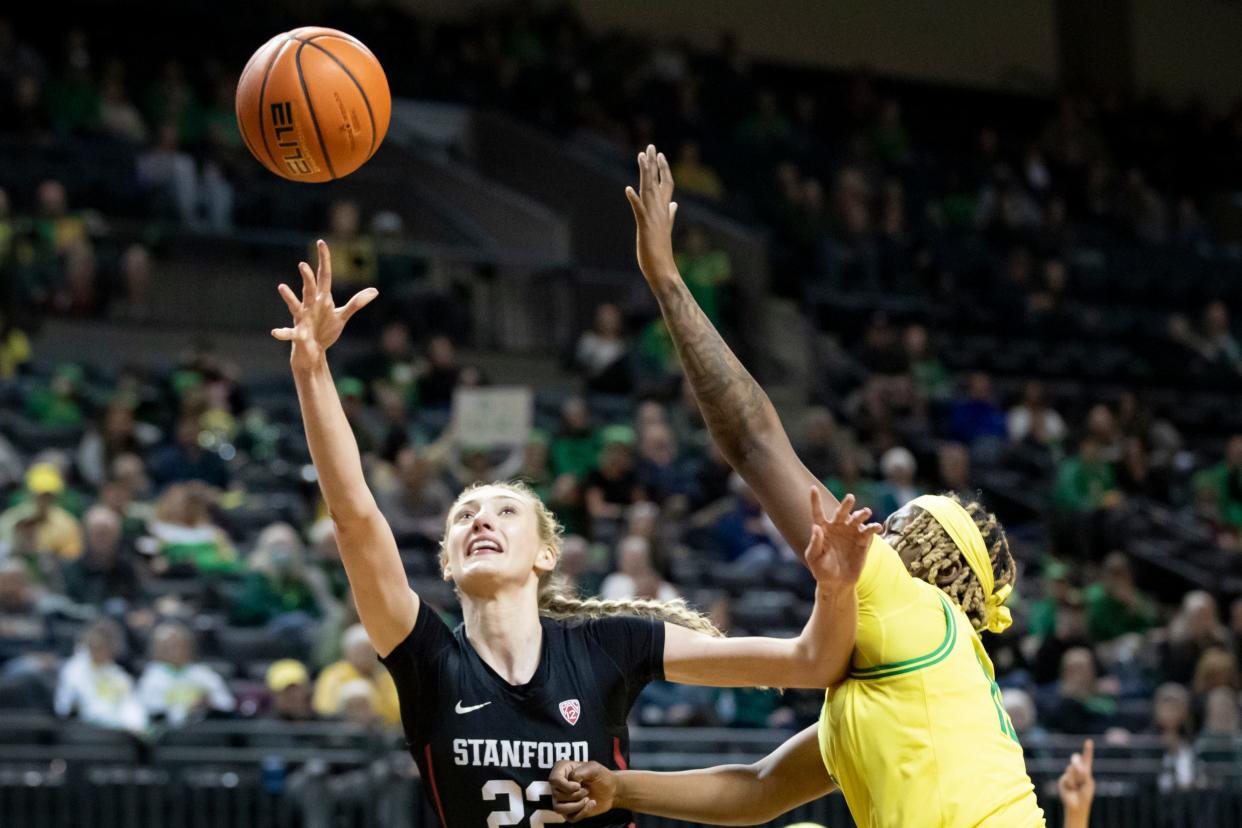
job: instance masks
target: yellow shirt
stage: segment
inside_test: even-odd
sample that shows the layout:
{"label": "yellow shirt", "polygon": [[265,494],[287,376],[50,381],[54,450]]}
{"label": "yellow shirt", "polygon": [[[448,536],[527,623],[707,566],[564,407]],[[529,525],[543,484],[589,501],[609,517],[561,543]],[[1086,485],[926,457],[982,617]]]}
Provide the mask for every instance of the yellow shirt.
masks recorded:
{"label": "yellow shirt", "polygon": [[820,746],[828,771],[840,786],[858,828],[1034,828],[1045,825],[1013,726],[1004,710],[990,660],[964,613],[941,590],[910,575],[895,550],[880,538],[874,539],[857,590],[859,605],[857,637],[849,678],[827,691],[820,722]]}
{"label": "yellow shirt", "polygon": [[349,682],[360,679],[367,681],[372,687],[371,699],[374,710],[389,724],[397,724],[400,720],[399,703],[395,684],[390,674],[381,667],[373,677],[365,676],[347,661],[341,660],[325,668],[316,681],[312,702],[313,709],[321,716],[333,716],[341,713],[340,688]]}
{"label": "yellow shirt", "polygon": [[[83,541],[81,527],[77,519],[69,512],[57,505],[53,505],[35,527],[36,550],[52,552],[65,561],[77,559],[83,552]],[[0,514],[0,539],[11,543],[18,524],[36,515],[36,503],[32,500],[28,500]]]}

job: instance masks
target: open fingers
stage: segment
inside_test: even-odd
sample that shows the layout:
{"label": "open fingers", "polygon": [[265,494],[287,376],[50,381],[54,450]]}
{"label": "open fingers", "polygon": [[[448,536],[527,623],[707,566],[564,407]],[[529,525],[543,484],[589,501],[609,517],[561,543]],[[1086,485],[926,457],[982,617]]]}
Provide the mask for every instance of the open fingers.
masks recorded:
{"label": "open fingers", "polygon": [[378,296],[378,290],[372,287],[363,290],[356,293],[339,312],[343,321],[347,321],[359,310],[364,307],[372,301]]}
{"label": "open fingers", "polygon": [[309,307],[318,296],[318,289],[314,273],[307,262],[300,262],[298,266],[299,272],[302,277],[302,306]]}
{"label": "open fingers", "polygon": [[633,187],[627,186],[625,190],[626,197],[633,211],[636,221],[641,220],[644,209],[640,197]]}
{"label": "open fingers", "polygon": [[861,531],[865,524],[867,519],[872,515],[872,509],[865,507],[851,513],[846,522],[847,526],[857,529]]}
{"label": "open fingers", "polygon": [[278,287],[278,293],[284,301],[289,311],[295,320],[300,315],[302,308],[293,291],[287,285],[282,283]]}
{"label": "open fingers", "polygon": [[645,198],[649,191],[650,185],[649,178],[652,172],[649,168],[646,152],[640,152],[638,155],[639,179],[638,194],[640,198]]}
{"label": "open fingers", "polygon": [[322,238],[317,241],[318,259],[318,263],[317,274],[320,291],[327,295],[331,295],[332,282],[331,259],[330,249],[327,244]]}
{"label": "open fingers", "polygon": [[659,174],[659,189],[662,196],[665,199],[671,200],[674,189],[674,183],[670,167],[664,154],[662,153],[657,153],[657,167]]}
{"label": "open fingers", "polygon": [[838,504],[831,521],[834,524],[841,524],[847,522],[852,511],[856,501],[855,496],[851,493],[847,493]]}
{"label": "open fingers", "polygon": [[824,531],[821,526],[817,524],[812,524],[811,535],[804,556],[808,561],[819,557],[822,553],[824,541]]}
{"label": "open fingers", "polygon": [[271,335],[278,340],[287,341],[291,341],[294,337],[294,329],[289,327],[284,327],[271,330]]}

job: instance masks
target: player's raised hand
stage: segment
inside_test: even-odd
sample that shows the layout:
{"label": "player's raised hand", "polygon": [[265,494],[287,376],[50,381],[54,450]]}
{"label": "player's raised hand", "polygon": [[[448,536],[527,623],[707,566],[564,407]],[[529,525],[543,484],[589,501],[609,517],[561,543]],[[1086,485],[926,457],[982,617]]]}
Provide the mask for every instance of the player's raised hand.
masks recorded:
{"label": "player's raised hand", "polygon": [[578,762],[562,761],[555,764],[549,779],[553,792],[555,811],[572,823],[612,810],[617,788],[617,778],[615,773],[597,762]]}
{"label": "player's raised hand", "polygon": [[672,232],[677,206],[672,200],[674,186],[671,171],[664,155],[657,152],[652,144],[638,155],[639,183],[637,191],[632,187],[626,187],[626,195],[634,213],[637,230],[637,258],[641,270],[649,282],[674,274],[676,270],[672,244]]}
{"label": "player's raised hand", "polygon": [[837,506],[831,518],[825,514],[819,488],[812,487],[810,493],[813,519],[812,536],[805,554],[805,560],[820,585],[851,586],[857,582],[863,569],[871,539],[883,529],[880,524],[866,522],[872,513],[868,507],[854,511],[855,495],[847,494]]}
{"label": "player's raised hand", "polygon": [[1074,753],[1064,772],[1058,781],[1058,789],[1066,814],[1066,826],[1086,826],[1095,792],[1095,783],[1092,771],[1094,741],[1088,738],[1084,743],[1082,753]]}
{"label": "player's raised hand", "polygon": [[291,362],[296,367],[311,367],[339,337],[346,322],[360,309],[372,301],[379,294],[375,288],[367,288],[357,293],[342,307],[336,308],[331,291],[331,256],[327,243],[320,239],[317,243],[318,265],[314,272],[306,262],[299,263],[299,271],[302,277],[302,296],[300,302],[287,284],[279,284],[278,291],[293,317],[293,326],[273,329],[271,333],[274,338],[293,343]]}

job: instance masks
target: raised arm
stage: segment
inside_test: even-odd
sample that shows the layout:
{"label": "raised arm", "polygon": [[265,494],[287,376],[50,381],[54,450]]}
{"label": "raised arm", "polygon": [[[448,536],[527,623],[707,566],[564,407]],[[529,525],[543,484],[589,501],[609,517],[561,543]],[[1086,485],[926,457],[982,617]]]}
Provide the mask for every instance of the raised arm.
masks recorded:
{"label": "raised arm", "polygon": [[818,486],[828,504],[837,502],[799,460],[768,396],[738,360],[694,300],[677,269],[672,248],[672,230],[677,203],[672,202],[673,180],[666,159],[651,146],[638,156],[640,178],[638,191],[625,189],[637,224],[637,252],[639,265],[656,298],[711,435],[730,465],[746,480],[781,533],[794,549],[806,549],[813,520],[804,494],[809,486]]}
{"label": "raised arm", "polygon": [[782,814],[832,792],[833,787],[820,756],[816,726],[811,726],[794,736],[762,760],[750,765],[735,764],[682,772],[612,771],[595,762],[579,764],[564,762],[555,765],[551,778],[557,812],[574,822],[618,808],[685,821],[715,825],[757,825],[771,821]]}
{"label": "raised arm", "polygon": [[801,634],[792,640],[763,637],[714,638],[673,624],[666,624],[664,664],[666,678],[674,682],[713,686],[766,686],[823,689],[846,678],[855,641],[857,622],[856,582],[860,577],[872,537],[881,530],[881,525],[867,522],[869,508],[850,513],[855,498],[849,494],[837,507],[831,520],[824,513],[818,489],[810,488],[810,512],[816,516],[805,558],[817,581],[814,609]]}
{"label": "raised arm", "polygon": [[337,340],[349,318],[378,295],[373,287],[356,293],[345,306],[336,309],[331,293],[331,265],[329,248],[321,239],[318,243],[318,269],[314,273],[305,261],[299,265],[303,286],[301,302],[287,285],[281,284],[278,290],[293,316],[294,326],[272,330],[273,337],[292,343],[290,361],[303,418],[308,445],[325,501],[336,525],[338,544],[360,617],[377,652],[385,656],[410,633],[417,616],[418,598],[409,586],[392,531],[381,514],[366,483],[358,447],[336,391],[325,353]]}

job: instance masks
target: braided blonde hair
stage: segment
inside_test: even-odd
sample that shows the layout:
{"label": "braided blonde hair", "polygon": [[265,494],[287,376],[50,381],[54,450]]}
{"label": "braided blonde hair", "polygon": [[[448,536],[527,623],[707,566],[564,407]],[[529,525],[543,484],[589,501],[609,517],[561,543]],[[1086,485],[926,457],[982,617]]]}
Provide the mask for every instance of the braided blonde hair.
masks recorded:
{"label": "braided blonde hair", "polygon": [[[981,584],[953,540],[930,512],[921,509],[903,528],[892,546],[901,556],[913,576],[930,583],[943,591],[959,605],[978,632],[986,628],[985,596]],[[1016,567],[1002,526],[997,518],[975,500],[962,505],[978,527],[987,547],[995,581],[994,590],[1006,585],[1013,585],[1016,580]],[[945,494],[959,504],[960,500],[954,493]],[[917,557],[903,554],[907,550],[917,553]]]}
{"label": "braided blonde hair", "polygon": [[[552,571],[539,575],[538,604],[540,614],[551,619],[565,621],[578,621],[620,616],[645,618],[669,623],[714,637],[724,637],[722,633],[707,616],[693,609],[682,599],[668,601],[636,599],[626,600],[605,600],[597,598],[580,598],[571,591],[563,577]],[[477,490],[489,486],[504,489],[530,502],[535,509],[539,539],[551,548],[559,563],[563,529],[551,511],[528,485],[519,481],[503,481],[490,483],[475,483],[463,490],[453,507]],[[447,565],[448,518],[446,516],[446,530],[440,544],[440,561],[442,569]]]}

